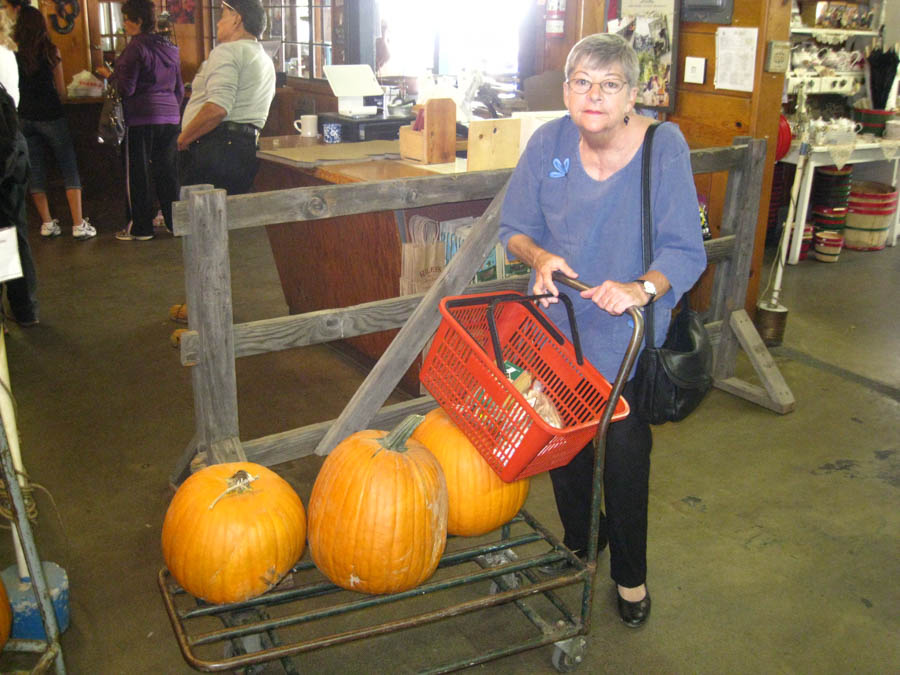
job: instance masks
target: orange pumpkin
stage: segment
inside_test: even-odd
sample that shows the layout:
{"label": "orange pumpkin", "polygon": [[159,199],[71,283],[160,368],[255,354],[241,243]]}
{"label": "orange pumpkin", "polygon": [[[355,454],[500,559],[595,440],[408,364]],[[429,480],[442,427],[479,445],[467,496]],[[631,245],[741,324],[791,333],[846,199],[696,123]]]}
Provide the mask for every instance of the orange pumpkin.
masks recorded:
{"label": "orange pumpkin", "polygon": [[330,454],[319,471],[309,501],[309,551],[317,567],[335,584],[346,589],[376,594],[399,592],[419,585],[434,573],[446,544],[448,502],[446,484],[439,464],[432,454],[418,442],[408,439],[412,429],[423,417],[415,415],[407,418],[391,432],[368,430],[358,432],[343,440]]}
{"label": "orange pumpkin", "polygon": [[301,500],[289,483],[267,468],[250,462],[235,462],[208,466],[189,477],[178,489],[167,510],[162,531],[162,551],[167,567],[176,581],[189,593],[208,602],[217,604],[244,601],[262,594],[279,582],[301,557],[305,549],[306,515]]}
{"label": "orange pumpkin", "polygon": [[510,483],[502,481],[462,432],[442,409],[438,408],[429,412],[422,423],[415,429],[412,438],[422,443],[433,453],[440,463],[447,483],[449,503],[448,533],[461,536],[478,536],[491,531],[508,522],[521,509],[529,493],[530,480],[526,478]]}
{"label": "orange pumpkin", "polygon": [[9,638],[13,621],[13,615],[11,605],[3,582],[0,579],[0,651],[5,646]]}

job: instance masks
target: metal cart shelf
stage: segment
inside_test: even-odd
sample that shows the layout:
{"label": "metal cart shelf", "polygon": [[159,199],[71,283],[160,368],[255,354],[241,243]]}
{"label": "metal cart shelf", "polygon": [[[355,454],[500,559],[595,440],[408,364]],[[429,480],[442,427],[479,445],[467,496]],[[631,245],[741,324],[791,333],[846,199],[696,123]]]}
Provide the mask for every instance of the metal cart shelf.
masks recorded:
{"label": "metal cart shelf", "polygon": [[[281,586],[251,601],[214,606],[196,602],[174,583],[165,567],[160,571],[158,581],[172,626],[185,659],[196,669],[213,672],[241,668],[280,659],[286,672],[296,672],[290,658],[310,651],[413,629],[447,619],[513,603],[538,632],[518,637],[510,644],[457,658],[442,665],[415,666],[416,672],[435,673],[449,672],[554,643],[553,664],[561,673],[573,669],[581,662],[586,642],[580,637],[589,631],[594,584],[606,432],[642,341],[644,322],[640,309],[627,310],[633,326],[632,337],[603,411],[595,440],[595,464],[588,560],[582,561],[524,509],[490,541],[451,538],[434,577],[425,584],[404,592],[378,596],[347,592],[323,578],[311,562],[300,562]],[[552,578],[545,577],[537,568],[566,558],[572,571]],[[573,588],[578,609],[570,609],[572,598],[564,598],[561,590]],[[580,290],[588,287],[582,283],[557,276],[557,280]],[[220,617],[226,628],[212,628],[209,617]],[[498,623],[485,620],[483,626]]]}

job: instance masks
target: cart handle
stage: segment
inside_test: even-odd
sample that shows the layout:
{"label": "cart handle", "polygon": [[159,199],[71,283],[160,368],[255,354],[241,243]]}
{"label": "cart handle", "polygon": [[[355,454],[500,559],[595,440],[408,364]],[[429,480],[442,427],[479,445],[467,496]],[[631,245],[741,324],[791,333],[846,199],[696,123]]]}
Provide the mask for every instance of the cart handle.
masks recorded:
{"label": "cart handle", "polygon": [[[518,302],[524,305],[554,340],[561,345],[565,343],[565,338],[553,324],[539,311],[532,305],[533,301],[554,296],[546,294],[524,296],[516,294],[500,295],[495,297],[489,302],[487,310],[487,321],[496,362],[501,373],[505,373],[505,366],[502,355],[502,351],[496,326],[494,311],[498,304],[506,302]],[[562,300],[566,308],[572,335],[572,341],[578,366],[583,365],[583,354],[571,299],[561,292],[558,297]]]}
{"label": "cart handle", "polygon": [[[618,372],[611,389],[607,405],[601,418],[601,422],[597,434],[598,439],[605,438],[606,431],[619,397],[639,352],[644,331],[644,319],[642,309],[636,305],[626,309],[625,313],[631,317],[634,327],[633,332]],[[553,280],[580,291],[588,290],[593,287],[576,279],[571,278],[558,271],[553,271],[552,276]]]}

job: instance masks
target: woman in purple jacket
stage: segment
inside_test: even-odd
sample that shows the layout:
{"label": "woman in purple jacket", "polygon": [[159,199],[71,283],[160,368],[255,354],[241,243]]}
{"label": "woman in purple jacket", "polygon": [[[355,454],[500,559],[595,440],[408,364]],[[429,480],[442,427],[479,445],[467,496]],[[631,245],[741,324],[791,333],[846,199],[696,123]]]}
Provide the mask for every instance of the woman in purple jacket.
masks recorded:
{"label": "woman in purple jacket", "polygon": [[114,82],[123,100],[126,128],[125,145],[127,158],[126,165],[128,192],[128,227],[116,233],[116,238],[123,241],[145,241],[153,238],[154,203],[152,189],[154,185],[167,230],[172,231],[172,202],[178,198],[177,151],[176,147],[180,121],[180,105],[184,92],[178,48],[161,35],[156,34],[156,11],[152,0],[127,0],[122,7],[125,33],[130,37],[129,43],[116,61],[114,72],[102,66],[97,71]]}

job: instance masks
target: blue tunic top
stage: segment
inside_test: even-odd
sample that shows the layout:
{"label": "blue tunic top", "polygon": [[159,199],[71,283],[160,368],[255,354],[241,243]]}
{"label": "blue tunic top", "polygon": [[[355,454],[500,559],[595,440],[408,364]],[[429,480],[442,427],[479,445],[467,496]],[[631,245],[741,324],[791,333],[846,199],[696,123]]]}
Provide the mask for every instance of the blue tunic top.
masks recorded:
{"label": "blue tunic top", "polygon": [[[636,280],[644,272],[642,260],[641,183],[642,147],[626,166],[600,182],[587,175],[581,163],[578,149],[580,134],[569,115],[542,125],[532,136],[512,176],[501,213],[500,240],[505,247],[514,234],[526,234],[540,247],[564,258],[582,282],[594,287],[606,280],[625,282]],[[696,190],[693,180],[688,146],[676,124],[664,123],[655,132],[652,151],[651,199],[654,229],[654,251],[650,269],[660,271],[671,283],[671,289],[654,303],[657,346],[663,343],[673,308],[684,293],[690,289],[706,267]],[[630,316],[611,316],[573,290],[560,287],[572,299],[585,356],[610,382],[615,378],[634,328]],[[571,337],[563,303],[555,303],[545,310],[552,321]]]}

